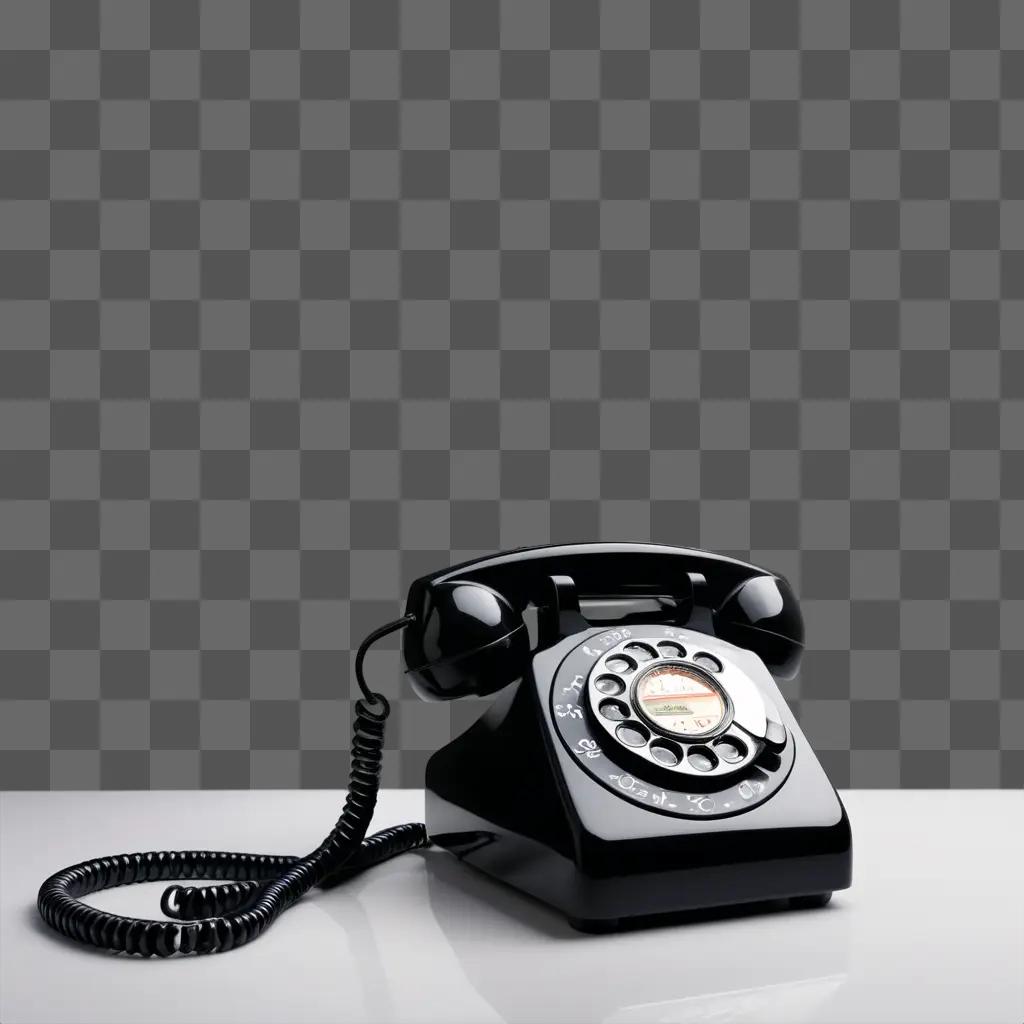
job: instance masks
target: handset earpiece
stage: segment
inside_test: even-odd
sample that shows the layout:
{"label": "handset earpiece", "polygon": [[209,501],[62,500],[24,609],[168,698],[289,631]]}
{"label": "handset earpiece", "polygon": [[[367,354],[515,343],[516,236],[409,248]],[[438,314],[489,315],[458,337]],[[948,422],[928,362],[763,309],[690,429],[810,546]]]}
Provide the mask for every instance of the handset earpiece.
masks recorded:
{"label": "handset earpiece", "polygon": [[783,679],[792,678],[798,670],[803,651],[804,627],[798,602],[786,579],[773,575],[757,575],[747,579],[733,589],[713,613],[716,634],[731,643],[751,650],[757,654],[774,675]]}
{"label": "handset earpiece", "polygon": [[403,638],[403,657],[413,689],[425,700],[447,700],[470,695],[485,695],[495,692],[520,677],[528,664],[530,644],[527,628],[520,612],[497,590],[480,583],[457,579],[427,585],[414,601],[411,594],[409,610],[416,618],[406,629]]}

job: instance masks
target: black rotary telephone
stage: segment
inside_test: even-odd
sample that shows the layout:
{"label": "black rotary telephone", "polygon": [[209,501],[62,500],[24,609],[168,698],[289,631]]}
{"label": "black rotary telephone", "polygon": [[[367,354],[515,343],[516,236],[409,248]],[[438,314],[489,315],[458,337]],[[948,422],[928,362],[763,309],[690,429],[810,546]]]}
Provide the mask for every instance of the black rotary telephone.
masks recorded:
{"label": "black rotary telephone", "polygon": [[[395,854],[434,843],[480,870],[561,910],[577,929],[601,931],[707,908],[787,900],[794,906],[820,906],[851,881],[851,834],[846,812],[772,679],[794,675],[803,650],[803,625],[796,597],[782,576],[712,552],[650,544],[590,543],[519,549],[459,565],[413,581],[403,617],[376,630],[359,646],[355,666],[358,685],[349,789],[341,817],[322,845],[305,857],[191,851],[138,853],[96,859],[62,870],[42,883],[38,911],[53,928],[81,942],[140,955],[223,952],[255,938],[312,886],[329,887]],[[372,642],[403,628],[403,655],[411,687],[427,701],[503,692],[471,728],[430,757],[426,772],[426,824],[404,824],[366,837],[376,799],[388,702],[366,685],[362,663]],[[95,910],[77,897],[104,888],[137,881],[211,879],[212,886],[169,886],[160,903],[169,921],[134,919]],[[534,636],[524,613],[536,612]]]}

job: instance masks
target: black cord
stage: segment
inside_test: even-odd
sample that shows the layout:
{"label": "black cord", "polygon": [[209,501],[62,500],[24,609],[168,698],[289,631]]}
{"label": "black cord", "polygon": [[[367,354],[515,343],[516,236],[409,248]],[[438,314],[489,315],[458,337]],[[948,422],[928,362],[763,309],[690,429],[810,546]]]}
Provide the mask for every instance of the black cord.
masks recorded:
{"label": "black cord", "polygon": [[383,707],[383,711],[385,718],[390,712],[390,706],[386,699],[380,694],[370,690],[366,682],[363,670],[363,666],[366,654],[370,647],[380,639],[410,624],[415,621],[415,616],[409,613],[372,631],[363,641],[357,651],[355,662],[355,674],[356,680],[366,702],[371,703],[380,703]]}
{"label": "black cord", "polygon": [[[378,639],[408,625],[415,618],[409,614],[372,632],[360,645],[355,660],[355,676],[363,698],[356,700],[348,794],[339,820],[320,846],[305,857],[202,851],[164,851],[115,855],[85,861],[57,872],[41,885],[37,899],[38,912],[50,927],[75,940],[110,950],[145,956],[221,952],[235,948],[259,936],[276,918],[314,886],[329,888],[364,869],[403,852],[429,845],[426,828],[422,823],[402,824],[365,838],[379,791],[384,728],[391,707],[386,699],[368,688],[362,669],[366,652]],[[100,911],[77,898],[102,889],[133,883],[187,878],[216,879],[224,884],[200,887],[173,885],[164,890],[160,908],[172,920],[160,921],[126,917]]]}

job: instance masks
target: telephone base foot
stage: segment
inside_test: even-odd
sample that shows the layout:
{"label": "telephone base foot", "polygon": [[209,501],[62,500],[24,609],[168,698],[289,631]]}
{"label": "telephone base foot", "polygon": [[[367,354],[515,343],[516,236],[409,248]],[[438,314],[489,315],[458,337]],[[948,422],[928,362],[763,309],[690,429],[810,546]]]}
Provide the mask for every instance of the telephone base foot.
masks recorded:
{"label": "telephone base foot", "polygon": [[620,918],[598,919],[583,919],[571,916],[567,918],[569,924],[574,930],[588,934],[608,934],[620,931],[623,927],[623,922]]}
{"label": "telephone base foot", "polygon": [[790,902],[791,909],[812,909],[824,907],[830,902],[833,892],[825,892],[819,894],[791,897]]}
{"label": "telephone base foot", "polygon": [[824,893],[709,907],[699,909],[648,914],[631,918],[614,918],[596,919],[567,916],[568,924],[576,931],[587,934],[598,935],[669,925],[692,924],[790,910],[805,910],[822,908],[831,901],[832,891]]}

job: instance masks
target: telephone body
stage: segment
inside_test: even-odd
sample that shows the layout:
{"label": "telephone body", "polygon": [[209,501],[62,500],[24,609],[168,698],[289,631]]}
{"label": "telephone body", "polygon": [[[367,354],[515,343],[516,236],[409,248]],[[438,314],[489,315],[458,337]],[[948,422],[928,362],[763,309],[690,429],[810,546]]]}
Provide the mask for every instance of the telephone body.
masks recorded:
{"label": "telephone body", "polygon": [[[555,907],[582,931],[610,931],[631,923],[715,907],[787,900],[794,906],[820,906],[851,880],[851,833],[847,813],[773,680],[795,675],[803,648],[803,625],[796,597],[782,576],[712,552],[649,544],[593,543],[519,549],[423,576],[410,586],[402,651],[411,685],[424,700],[444,700],[505,690],[472,727],[430,757],[426,770],[426,827],[432,842],[489,875]],[[532,642],[522,613],[536,607],[536,643]]]}

